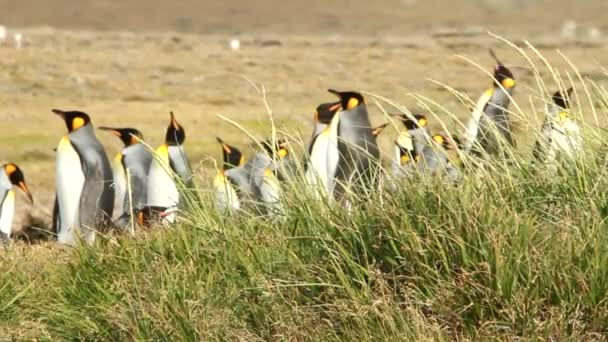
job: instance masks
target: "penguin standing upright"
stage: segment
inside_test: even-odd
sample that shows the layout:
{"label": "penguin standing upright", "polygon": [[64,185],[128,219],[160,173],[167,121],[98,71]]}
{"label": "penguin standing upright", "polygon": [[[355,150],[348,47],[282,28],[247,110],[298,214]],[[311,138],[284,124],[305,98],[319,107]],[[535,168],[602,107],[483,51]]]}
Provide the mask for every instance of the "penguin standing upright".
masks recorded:
{"label": "penguin standing upright", "polygon": [[163,221],[167,223],[171,223],[175,221],[176,215],[176,209],[180,202],[180,193],[174,175],[176,175],[186,188],[190,189],[193,185],[193,179],[190,167],[182,145],[185,140],[185,132],[183,128],[176,120],[172,111],[170,114],[170,122],[165,135],[165,142],[155,151],[148,175],[148,189],[147,198],[148,206],[162,208],[166,208],[167,212],[172,214],[165,215]]}
{"label": "penguin standing upright", "polygon": [[88,243],[94,242],[97,230],[108,226],[112,217],[114,201],[114,192],[111,166],[105,151],[95,134],[90,118],[87,114],[79,111],[64,111],[56,109],[52,111],[64,120],[69,133],[61,139],[57,147],[56,174],[57,190],[53,222],[60,243],[74,245],[79,237]]}
{"label": "penguin standing upright", "polygon": [[339,97],[341,104],[341,111],[333,117],[337,124],[335,134],[337,134],[338,162],[333,178],[335,178],[334,193],[338,199],[351,189],[357,192],[364,189],[373,188],[379,174],[379,161],[380,155],[375,136],[370,122],[366,104],[362,94],[355,92],[342,92],[331,89],[329,91]]}
{"label": "penguin standing upright", "polygon": [[[330,193],[328,181],[328,151],[330,140],[330,125],[333,118],[337,112],[341,107],[341,102],[320,104],[317,108],[314,117],[314,127],[312,137],[308,147],[308,160],[305,171],[305,179],[307,184],[315,190],[322,190],[326,195]],[[337,142],[334,147],[337,149]],[[318,194],[318,191],[313,192]]]}
{"label": "penguin standing upright", "polygon": [[555,161],[558,157],[572,158],[581,152],[583,140],[579,125],[570,117],[570,98],[573,88],[569,88],[565,93],[558,91],[553,94],[552,99],[553,103],[547,105],[546,117],[541,127],[541,131],[532,153],[537,161],[551,162]]}
{"label": "penguin standing upright", "polygon": [[227,144],[220,138],[216,138],[222,149],[223,162],[220,170],[214,179],[213,183],[214,195],[214,200],[216,208],[221,211],[232,210],[237,210],[241,208],[240,201],[237,190],[231,179],[225,174],[231,169],[240,167],[244,164],[244,159],[240,150],[233,146]]}
{"label": "penguin standing upright", "polygon": [[[124,189],[132,192],[125,191],[122,198],[117,200],[121,203],[122,211],[116,223],[122,227],[127,226],[132,215],[131,211],[147,205],[147,195],[148,175],[153,157],[151,152],[142,142],[144,137],[139,130],[132,128],[119,128],[101,127],[98,129],[108,131],[120,138],[124,145],[124,147],[120,153],[120,170],[113,170],[114,175],[118,177],[125,176],[124,181],[126,184],[126,179],[127,169],[130,176],[128,183],[129,187]],[[117,180],[115,176],[115,186]]]}
{"label": "penguin standing upright", "polygon": [[192,189],[194,186],[194,181],[192,171],[183,146],[186,137],[184,128],[177,121],[173,112],[170,112],[170,123],[167,129],[165,139],[165,144],[167,145],[169,157],[170,165],[173,170],[180,178],[187,189]]}
{"label": "penguin standing upright", "polygon": [[3,164],[0,173],[0,242],[10,240],[11,236],[15,205],[15,193],[13,189],[15,185],[20,188],[28,197],[31,203],[33,203],[33,198],[25,182],[23,173],[17,165],[13,163]]}
{"label": "penguin standing upright", "polygon": [[[490,49],[490,53],[495,60],[497,64],[494,70],[492,87],[485,92],[479,99],[465,128],[464,137],[464,143],[463,147],[465,151],[484,152],[491,155],[504,155],[504,148],[505,142],[508,146],[515,147],[515,142],[512,135],[511,125],[511,121],[508,109],[516,83],[512,72],[499,61],[494,52]],[[477,151],[478,147],[481,151]]]}

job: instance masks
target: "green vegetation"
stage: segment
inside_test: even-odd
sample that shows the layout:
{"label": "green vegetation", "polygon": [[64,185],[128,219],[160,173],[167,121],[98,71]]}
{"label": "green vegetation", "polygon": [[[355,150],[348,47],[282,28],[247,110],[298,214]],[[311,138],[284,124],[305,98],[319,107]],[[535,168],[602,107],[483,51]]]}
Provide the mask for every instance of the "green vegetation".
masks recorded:
{"label": "green vegetation", "polygon": [[[528,339],[601,339],[608,330],[608,196],[608,163],[601,138],[603,131],[586,125],[587,154],[577,160],[565,161],[554,168],[532,163],[528,153],[517,153],[513,163],[494,162],[481,169],[471,169],[460,184],[449,184],[438,179],[414,179],[403,184],[397,193],[377,191],[348,212],[337,206],[312,200],[304,191],[288,191],[284,216],[272,219],[245,215],[223,216],[214,211],[206,194],[177,227],[140,233],[135,237],[109,237],[92,247],[83,246],[73,251],[31,251],[27,247],[13,246],[1,254],[0,291],[0,335],[17,338],[45,337],[51,339],[116,340],[127,339],[152,340],[278,340],[441,340],[522,337]],[[608,94],[595,84],[577,77],[574,69],[563,83],[577,85],[578,108],[574,109],[575,118],[588,109],[602,119]],[[545,86],[540,80],[537,90],[521,87],[519,91],[530,91],[531,102],[546,101],[556,85]],[[11,253],[23,253],[20,265],[8,257]],[[42,252],[47,261],[28,257]],[[557,84],[562,83],[558,73],[552,70]],[[531,57],[531,68],[540,74],[537,67]],[[513,110],[516,116],[530,109]]]}

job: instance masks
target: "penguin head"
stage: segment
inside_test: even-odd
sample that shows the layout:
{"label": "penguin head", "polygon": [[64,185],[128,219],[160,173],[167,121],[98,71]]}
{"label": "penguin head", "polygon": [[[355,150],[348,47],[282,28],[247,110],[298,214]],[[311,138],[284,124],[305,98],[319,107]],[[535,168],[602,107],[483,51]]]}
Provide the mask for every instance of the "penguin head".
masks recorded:
{"label": "penguin head", "polygon": [[182,126],[176,121],[174,113],[170,111],[170,117],[171,121],[167,129],[165,139],[165,143],[169,146],[178,146],[183,144],[185,140],[185,132]]}
{"label": "penguin head", "polygon": [[283,159],[289,155],[289,151],[287,147],[287,143],[286,140],[282,139],[278,139],[273,146],[271,140],[267,140],[261,143],[263,147],[266,152],[267,152],[269,156],[274,157],[276,153],[276,155],[279,159]]}
{"label": "penguin head", "polygon": [[240,150],[235,147],[229,145],[224,142],[221,138],[217,137],[216,139],[222,148],[223,160],[224,166],[222,167],[226,170],[234,167],[238,167],[244,164],[244,158]]}
{"label": "penguin head", "polygon": [[494,51],[491,48],[489,51],[491,56],[495,59],[496,63],[494,70],[493,76],[494,80],[493,85],[495,88],[499,88],[502,86],[504,89],[509,90],[515,87],[516,83],[513,74],[497,57]]}
{"label": "penguin head", "polygon": [[355,108],[361,105],[365,105],[365,100],[363,96],[359,93],[351,91],[342,92],[332,89],[328,89],[329,92],[339,97],[342,109],[342,110],[347,111]]}
{"label": "penguin head", "polygon": [[419,157],[416,152],[415,149],[409,149],[399,145],[399,163],[402,167],[403,166],[408,164],[419,160]]}
{"label": "penguin head", "polygon": [[57,109],[53,109],[52,112],[62,117],[66,124],[69,133],[77,130],[82,127],[90,123],[90,117],[86,113],[78,111],[64,111]]}
{"label": "penguin head", "polygon": [[460,149],[461,143],[459,138],[455,137],[453,137],[445,133],[438,133],[440,134],[436,134],[431,137],[434,142],[442,147],[443,147],[443,149],[447,151]]}
{"label": "penguin head", "polygon": [[569,100],[573,91],[573,90],[572,86],[570,88],[566,90],[565,94],[559,90],[555,93],[553,94],[552,99],[556,106],[557,105],[559,108],[564,109],[569,109],[570,107],[570,102]]}
{"label": "penguin head", "polygon": [[318,106],[315,113],[314,118],[315,123],[319,122],[325,124],[329,124],[334,116],[341,107],[343,102],[339,101],[337,102],[329,103],[325,103]]}
{"label": "penguin head", "polygon": [[414,114],[410,116],[403,114],[389,114],[392,116],[398,117],[402,122],[408,131],[409,131],[421,128],[426,128],[428,125],[428,120],[426,116],[418,114]]}
{"label": "penguin head", "polygon": [[132,128],[117,128],[103,127],[99,127],[100,130],[108,131],[120,138],[126,148],[127,147],[139,143],[143,140],[143,135],[139,130]]}
{"label": "penguin head", "polygon": [[13,163],[8,163],[3,165],[3,169],[6,175],[10,181],[13,185],[18,187],[28,196],[29,200],[33,203],[33,197],[30,192],[25,182],[23,173],[17,165]]}

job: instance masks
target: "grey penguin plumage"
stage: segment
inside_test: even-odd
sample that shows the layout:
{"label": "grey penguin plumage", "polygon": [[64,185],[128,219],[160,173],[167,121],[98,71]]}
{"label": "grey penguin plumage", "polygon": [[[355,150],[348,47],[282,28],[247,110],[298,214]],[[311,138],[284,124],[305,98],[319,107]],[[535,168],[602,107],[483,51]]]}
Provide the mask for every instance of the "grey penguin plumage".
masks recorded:
{"label": "grey penguin plumage", "polygon": [[27,195],[31,203],[33,203],[33,198],[25,182],[23,173],[17,165],[13,163],[9,163],[2,165],[0,172],[0,242],[4,241],[8,241],[11,239],[12,227],[15,209],[15,192],[12,188],[18,187]]}
{"label": "grey penguin plumage", "polygon": [[472,112],[471,117],[465,127],[463,147],[465,151],[484,152],[490,155],[499,155],[504,153],[504,144],[515,148],[515,141],[513,138],[511,118],[508,110],[516,83],[513,74],[496,56],[492,50],[490,50],[491,55],[495,59],[496,63],[494,70],[492,87],[481,96]]}
{"label": "grey penguin plumage", "polygon": [[[122,202],[121,207],[123,212],[117,213],[120,215],[117,221],[118,226],[123,227],[127,227],[132,216],[132,212],[147,205],[148,179],[149,170],[152,162],[153,156],[151,152],[146,145],[142,143],[143,139],[143,135],[139,130],[132,128],[122,128],[98,127],[102,130],[108,131],[116,136],[122,141],[124,146],[120,153],[121,157],[121,161],[120,166],[125,175],[129,174],[130,178],[128,183],[131,193],[125,192],[122,198],[117,200]],[[120,172],[114,171],[115,175]]]}
{"label": "grey penguin plumage", "polygon": [[335,183],[333,188],[334,196],[339,200],[347,191],[352,190],[356,192],[366,189],[375,187],[374,183],[378,178],[378,171],[380,154],[375,135],[370,121],[366,103],[362,95],[356,92],[342,92],[330,89],[329,91],[339,97],[342,109],[331,121],[337,121],[337,146],[339,157],[333,178]]}
{"label": "grey penguin plumage", "polygon": [[88,114],[78,111],[64,111],[56,109],[52,111],[63,119],[68,129],[68,134],[61,139],[57,148],[56,172],[57,190],[53,222],[58,241],[63,244],[74,245],[79,237],[88,243],[94,242],[97,231],[110,225],[114,203],[114,195],[112,170],[105,150],[97,138]]}

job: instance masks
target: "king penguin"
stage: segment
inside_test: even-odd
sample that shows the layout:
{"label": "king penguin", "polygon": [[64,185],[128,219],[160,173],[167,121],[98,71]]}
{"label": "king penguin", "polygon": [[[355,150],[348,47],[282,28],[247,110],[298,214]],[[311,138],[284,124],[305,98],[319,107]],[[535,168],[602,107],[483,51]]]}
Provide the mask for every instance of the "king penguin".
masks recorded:
{"label": "king penguin", "polygon": [[[132,128],[119,128],[101,127],[98,129],[108,131],[116,136],[123,142],[124,146],[116,160],[120,161],[120,165],[113,166],[113,168],[119,167],[119,170],[113,169],[116,190],[117,178],[124,183],[124,192],[120,194],[123,198],[118,198],[122,212],[117,213],[119,216],[117,223],[120,227],[126,227],[132,215],[131,211],[144,206],[147,204],[147,195],[148,175],[153,157],[149,149],[142,143],[143,139],[143,135],[139,130]],[[128,171],[130,178],[128,184],[126,177]],[[127,193],[130,188],[131,194]],[[125,177],[121,179],[117,177]]]}
{"label": "king penguin", "polygon": [[112,171],[106,152],[96,136],[89,116],[85,113],[78,111],[65,111],[54,109],[53,112],[61,117],[67,126],[68,132],[60,141],[57,148],[56,169],[56,197],[53,222],[59,243],[74,245],[80,237],[89,244],[94,242],[97,230],[107,227],[111,221],[114,202],[114,193]]}
{"label": "king penguin", "polygon": [[[353,190],[357,193],[368,189],[375,188],[375,183],[379,175],[379,162],[380,154],[370,121],[366,103],[363,97],[360,93],[350,91],[342,92],[331,89],[328,91],[339,97],[341,104],[341,111],[335,115],[330,126],[331,143],[337,142],[338,162],[335,168],[335,172],[330,172],[334,178],[333,190],[335,197],[339,199],[349,190]],[[333,160],[327,164],[331,168],[334,164]],[[328,161],[336,155],[328,156]]]}
{"label": "king penguin", "polygon": [[457,167],[452,158],[450,158],[450,152],[459,149],[460,140],[445,133],[441,133],[435,134],[431,137],[431,143],[425,146],[417,164],[419,165],[418,170],[423,174],[433,176],[445,176],[448,180],[455,181],[460,180],[460,172]]}
{"label": "king penguin", "polygon": [[428,120],[426,116],[419,114],[408,115],[404,114],[389,114],[394,117],[398,117],[403,124],[407,131],[414,145],[413,146],[417,155],[421,154],[424,147],[427,143],[431,137],[431,133],[428,124]]}
{"label": "king penguin", "polygon": [[240,167],[244,164],[244,159],[240,150],[233,146],[227,144],[220,138],[216,138],[222,149],[222,167],[214,179],[213,183],[214,195],[214,200],[216,208],[221,212],[235,210],[239,210],[241,207],[237,190],[238,190],[232,180],[226,174],[229,170]]}
{"label": "king penguin", "polygon": [[8,163],[3,165],[2,166],[2,171],[0,171],[0,242],[5,241],[9,241],[11,237],[15,205],[15,193],[13,189],[15,185],[20,188],[28,197],[31,203],[33,203],[33,198],[25,182],[24,176],[20,168],[15,163]]}
{"label": "king penguin", "polygon": [[[498,156],[500,155],[504,156],[504,144],[515,148],[515,142],[512,135],[510,115],[508,109],[516,83],[513,74],[496,56],[494,52],[490,50],[491,56],[495,59],[496,63],[494,70],[492,87],[487,90],[479,99],[474,108],[470,118],[465,127],[463,148],[466,151],[484,152],[490,155]],[[481,151],[477,151],[478,147]]]}
{"label": "king penguin", "polygon": [[579,154],[582,148],[583,139],[581,133],[579,125],[571,118],[570,111],[570,99],[573,88],[569,88],[565,93],[558,91],[553,94],[552,98],[553,104],[547,104],[546,117],[541,127],[540,135],[536,143],[533,151],[533,155],[537,161],[546,162],[553,162],[560,157],[572,158]]}
{"label": "king penguin", "polygon": [[165,139],[165,144],[168,150],[170,165],[173,170],[180,178],[187,189],[192,189],[194,186],[193,174],[183,146],[186,137],[184,128],[177,121],[173,112],[170,112],[170,123],[167,129]]}
{"label": "king penguin", "polygon": [[333,118],[341,107],[341,102],[336,102],[332,103],[325,103],[318,106],[313,117],[314,125],[312,137],[308,147],[308,160],[305,171],[305,179],[307,184],[313,189],[315,194],[319,194],[319,190],[326,195],[330,193],[328,181],[328,151],[330,139],[330,125]]}

